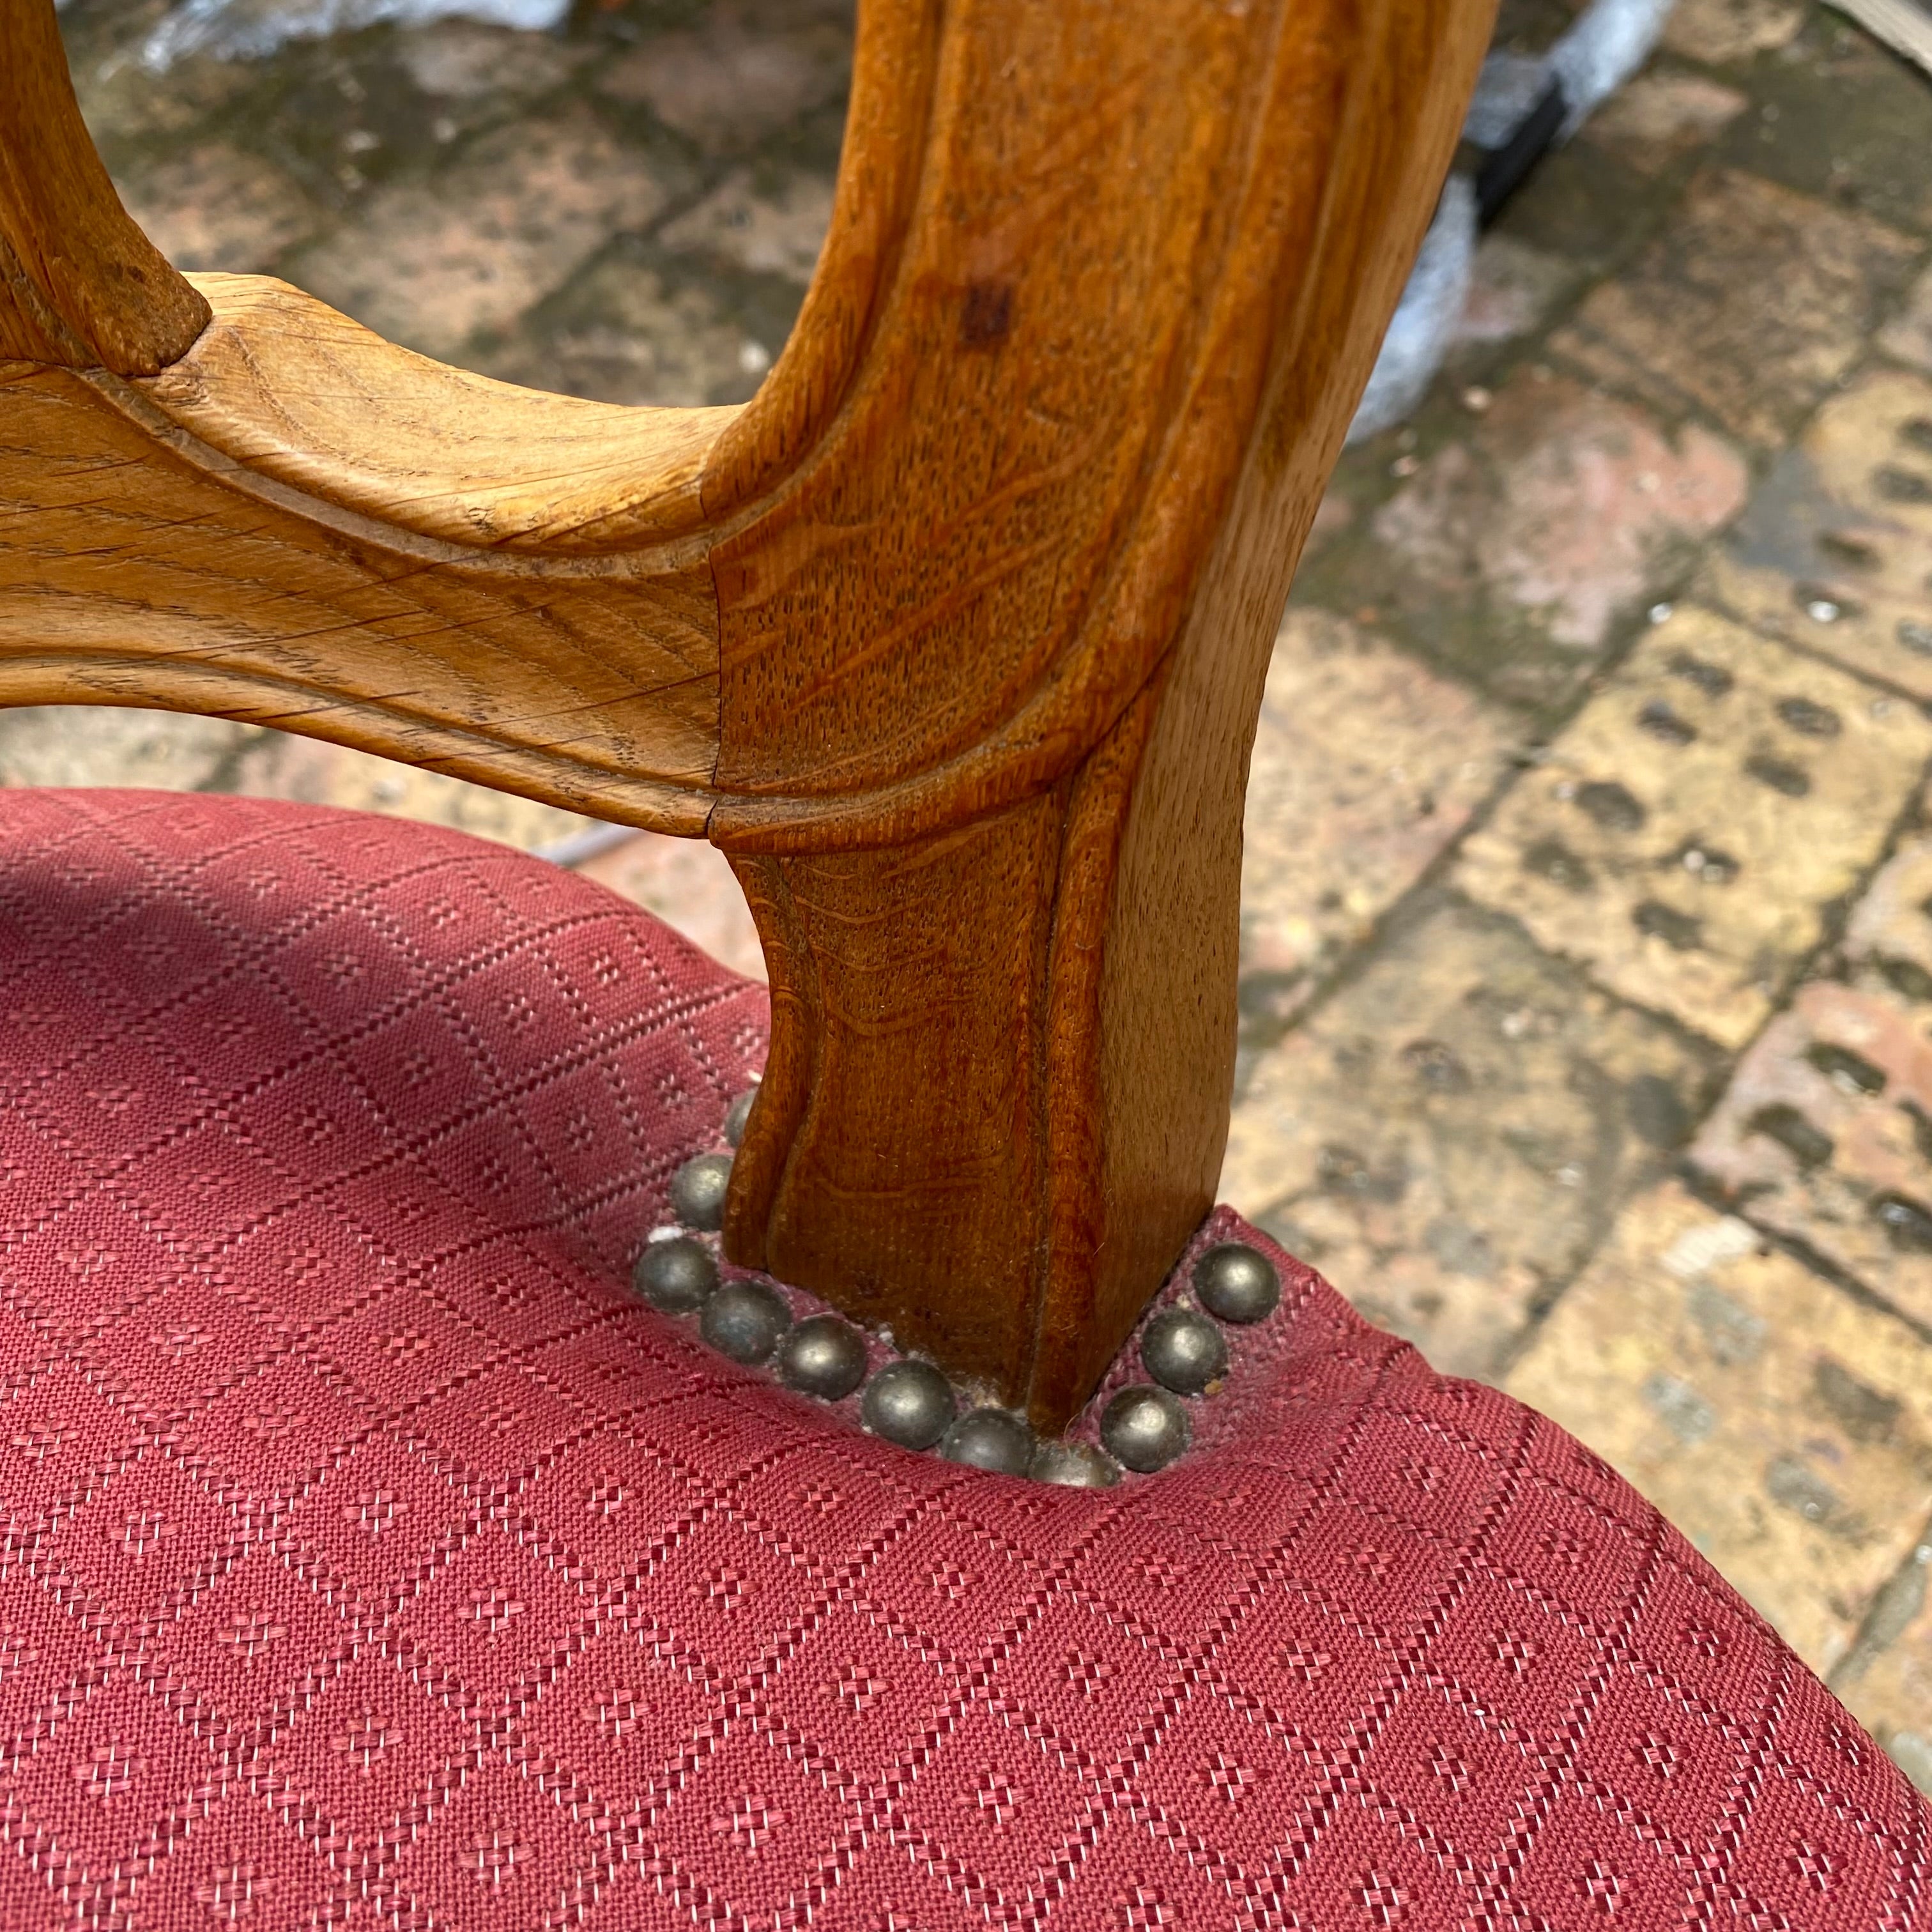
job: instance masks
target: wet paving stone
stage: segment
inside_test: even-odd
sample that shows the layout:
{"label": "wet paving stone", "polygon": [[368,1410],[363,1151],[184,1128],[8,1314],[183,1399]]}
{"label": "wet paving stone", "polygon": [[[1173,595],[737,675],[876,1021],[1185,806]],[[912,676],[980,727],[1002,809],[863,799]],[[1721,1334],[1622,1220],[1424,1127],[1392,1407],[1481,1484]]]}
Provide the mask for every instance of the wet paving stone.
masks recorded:
{"label": "wet paving stone", "polygon": [[1790,1007],[1774,1018],[1742,1060],[1719,1107],[1700,1131],[1690,1159],[1708,1184],[1754,1223],[1790,1237],[1918,1322],[1932,1326],[1932,840],[1910,840],[1881,870],[1852,914],[1844,950],[1847,978],[1804,984]]}
{"label": "wet paving stone", "polygon": [[1706,147],[1750,106],[1748,95],[1738,89],[1697,74],[1667,71],[1641,74],[1609,100],[1579,130],[1580,138],[1614,154],[1640,174],[1655,177]]}
{"label": "wet paving stone", "polygon": [[1784,47],[1795,38],[1804,26],[1806,9],[1802,0],[1679,0],[1666,24],[1662,44],[1670,52],[1706,64],[1726,66],[1750,62],[1755,56]]}
{"label": "wet paving stone", "polygon": [[1496,349],[1531,335],[1580,284],[1584,272],[1576,263],[1510,235],[1492,230],[1478,244],[1473,259],[1468,296],[1451,336],[1450,364],[1466,374],[1472,365],[1492,357]]}
{"label": "wet paving stone", "polygon": [[802,292],[796,283],[776,277],[728,278],[712,265],[670,256],[652,245],[620,240],[555,295],[536,305],[506,338],[476,350],[469,359],[483,372],[501,380],[598,400],[629,404],[688,406],[741,403],[752,398],[789,332]]}
{"label": "wet paving stone", "polygon": [[1703,586],[1714,599],[1753,626],[1932,700],[1932,380],[1881,368],[1866,374],[1822,408],[1797,445],[1780,455],[1735,528],[1709,558]]}
{"label": "wet paving stone", "polygon": [[428,353],[446,357],[460,352],[480,331],[502,331],[562,284],[616,232],[646,227],[692,185],[690,170],[674,157],[628,147],[584,108],[572,106],[543,123],[524,122],[487,136],[434,183],[404,182],[381,190],[332,235],[288,265],[288,279],[392,339]]}
{"label": "wet paving stone", "polygon": [[782,275],[803,288],[809,281],[830,225],[835,183],[831,175],[795,174],[774,183],[762,185],[750,170],[734,172],[702,200],[663,227],[659,238],[665,249],[709,256],[743,272]]}
{"label": "wet paving stone", "polygon": [[526,848],[544,845],[583,830],[591,821],[577,814],[367,754],[258,727],[176,713],[105,707],[0,710],[0,788],[28,785],[149,788],[166,790],[238,793],[430,820]]}
{"label": "wet paving stone", "polygon": [[1615,1466],[1672,1520],[1816,1670],[1828,1672],[1846,1655],[1875,1599],[1918,1545],[1932,1500],[1932,1349],[1905,1324],[1825,1282],[1741,1220],[1712,1211],[1670,1181],[1631,1200],[1600,1252],[1552,1312],[1506,1380],[1510,1390],[1560,1423]]}
{"label": "wet paving stone", "polygon": [[1932,374],[1932,269],[1928,269],[1912,284],[1898,311],[1875,338],[1879,347],[1889,356]]}
{"label": "wet paving stone", "polygon": [[1622,1199],[1664,1172],[1708,1104],[1719,1070],[1715,1053],[1664,1022],[1619,1004],[1531,944],[1510,921],[1436,895],[1408,908],[1362,969],[1262,1060],[1234,1112],[1221,1194],[1328,1276],[1373,1320],[1414,1341],[1438,1369],[1493,1377],[1532,1316],[1556,1294],[1607,1229]]}
{"label": "wet paving stone", "polygon": [[314,232],[325,218],[293,176],[264,159],[222,142],[205,143],[143,172],[127,198],[129,211],[163,254],[183,270],[255,273],[267,270]]}
{"label": "wet paving stone", "polygon": [[1824,8],[1810,8],[1801,32],[1774,60],[1760,63],[1750,76],[1753,110],[1730,124],[1718,148],[1719,158],[1795,189],[1922,236],[1932,226],[1932,170],[1905,160],[1932,152],[1932,90],[1924,73],[1858,30],[1846,18]]}
{"label": "wet paving stone", "polygon": [[1760,446],[1778,446],[1858,358],[1866,336],[1917,262],[1922,244],[1868,216],[1732,169],[1709,169],[1694,180],[1676,217],[1628,272],[1594,289],[1550,346],[1561,357],[1674,418],[1692,410],[1707,413],[1733,436]]}
{"label": "wet paving stone", "polygon": [[1700,540],[1729,521],[1744,502],[1748,478],[1742,458],[1724,440],[1695,425],[1673,438],[1641,410],[1530,364],[1502,385],[1478,417],[1463,417],[1454,436],[1406,461],[1404,479],[1384,504],[1316,556],[1304,572],[1297,598],[1359,614],[1424,656],[1504,699],[1541,708],[1563,700],[1598,660],[1616,626],[1684,573]]}
{"label": "wet paving stone", "polygon": [[594,80],[600,94],[622,104],[646,106],[658,120],[712,154],[742,153],[823,112],[842,112],[851,68],[851,4],[847,0],[782,0],[784,4],[685,9],[689,22],[647,36],[640,44],[600,64]]}
{"label": "wet paving stone", "polygon": [[1922,1540],[1874,1598],[1858,1637],[1830,1675],[1830,1686],[1922,1791],[1932,1795],[1932,1603],[1928,1603],[1928,1570],[1932,1570],[1932,1523],[1922,1530]]}
{"label": "wet paving stone", "polygon": [[568,812],[344,747],[264,730],[233,765],[220,789],[254,795],[424,820],[527,849],[547,845],[584,830],[592,821]]}
{"label": "wet paving stone", "polygon": [[1377,921],[1469,823],[1472,812],[1496,784],[1520,728],[1508,716],[1345,619],[1301,608],[1288,613],[1270,666],[1252,758],[1246,800],[1241,928],[1244,1060],[1273,1040],[1345,952],[1366,940]]}
{"label": "wet paving stone", "polygon": [[1471,896],[1518,917],[1542,945],[1582,962],[1606,987],[1736,1049],[1757,1030],[1795,971],[1823,937],[1829,910],[1876,861],[1932,751],[1932,724],[1916,708],[1703,610],[1685,607],[1652,632],[1462,849],[1453,876]]}
{"label": "wet paving stone", "polygon": [[269,735],[260,728],[224,720],[118,708],[25,707],[0,710],[0,787],[124,785],[171,790],[223,790],[244,757]]}

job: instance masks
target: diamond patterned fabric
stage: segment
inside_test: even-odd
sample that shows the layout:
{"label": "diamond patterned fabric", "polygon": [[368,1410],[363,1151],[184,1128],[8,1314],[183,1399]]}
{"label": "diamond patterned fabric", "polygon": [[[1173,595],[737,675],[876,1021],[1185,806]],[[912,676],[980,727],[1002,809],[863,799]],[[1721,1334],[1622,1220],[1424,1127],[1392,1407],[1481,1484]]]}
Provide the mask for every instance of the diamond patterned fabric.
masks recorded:
{"label": "diamond patterned fabric", "polygon": [[1202,1448],[1162,1475],[1096,1493],[1014,1483],[895,1450],[705,1351],[690,1330],[633,1300],[624,1276],[680,1160],[703,1146],[764,1051],[764,997],[602,890],[501,848],[423,826],[233,800],[16,791],[0,802],[0,1925],[843,1928],[910,1932],[985,1924],[1076,1928],[1907,1927],[1920,1916],[1927,1813],[1887,1759],[1712,1570],[1612,1473],[1554,1426],[1493,1391],[1443,1379],[1251,1230],[1284,1272],[1284,1306],[1244,1348]]}

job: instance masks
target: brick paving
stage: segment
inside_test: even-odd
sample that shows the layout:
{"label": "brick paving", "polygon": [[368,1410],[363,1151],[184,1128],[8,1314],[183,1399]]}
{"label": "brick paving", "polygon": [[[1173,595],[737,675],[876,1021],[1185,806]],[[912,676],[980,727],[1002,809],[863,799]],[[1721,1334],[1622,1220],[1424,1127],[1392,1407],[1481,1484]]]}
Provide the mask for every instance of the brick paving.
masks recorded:
{"label": "brick paving", "polygon": [[[1658,58],[1538,174],[1486,241],[1448,368],[1414,421],[1343,459],[1285,622],[1259,728],[1250,803],[1240,1075],[1223,1193],[1442,1366],[1502,1383],[1566,1423],[1654,1496],[1932,1789],[1932,84],[1829,11],[1799,0],[1682,0]],[[615,400],[696,404],[748,397],[784,342],[825,230],[850,56],[847,0],[616,0],[542,35],[451,21],[290,43],[263,58],[142,64],[164,0],[72,0],[64,15],[85,109],[131,207],[184,265],[282,274],[406,343],[504,378]],[[0,778],[8,783],[130,782],[299,796],[424,817],[536,847],[582,828],[569,815],[252,728],[146,713],[0,715]],[[586,866],[746,966],[756,945],[722,863],[706,849],[639,836]],[[1559,0],[1509,0],[1504,37],[1538,48],[1568,17]],[[258,21],[286,0],[237,0]]]}

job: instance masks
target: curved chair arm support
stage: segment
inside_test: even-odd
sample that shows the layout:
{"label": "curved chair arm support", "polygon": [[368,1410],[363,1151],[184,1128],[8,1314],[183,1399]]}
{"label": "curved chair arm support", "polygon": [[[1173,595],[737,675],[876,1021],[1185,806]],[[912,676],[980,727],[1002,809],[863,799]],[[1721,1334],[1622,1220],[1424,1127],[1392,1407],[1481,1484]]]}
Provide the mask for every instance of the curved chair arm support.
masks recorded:
{"label": "curved chair arm support", "polygon": [[207,307],[126,214],[82,126],[51,5],[39,0],[9,0],[0,22],[0,361],[14,357],[76,368],[98,365],[125,376],[151,375],[182,356],[208,320]]}
{"label": "curved chair arm support", "polygon": [[758,916],[774,985],[773,1059],[734,1174],[726,1232],[734,1253],[816,1289],[1054,1423],[1083,1398],[1210,1201],[1224,1139],[1232,1060],[1241,793],[1264,669],[1292,566],[1442,177],[1487,34],[1490,0],[866,0],[834,224],[794,339],[754,401],[738,411],[628,410],[519,392],[412,356],[279,284],[169,271],[122,213],[78,120],[46,0],[10,0],[0,23],[0,702],[102,700],[217,710],[375,749],[613,818],[710,837],[730,854]]}

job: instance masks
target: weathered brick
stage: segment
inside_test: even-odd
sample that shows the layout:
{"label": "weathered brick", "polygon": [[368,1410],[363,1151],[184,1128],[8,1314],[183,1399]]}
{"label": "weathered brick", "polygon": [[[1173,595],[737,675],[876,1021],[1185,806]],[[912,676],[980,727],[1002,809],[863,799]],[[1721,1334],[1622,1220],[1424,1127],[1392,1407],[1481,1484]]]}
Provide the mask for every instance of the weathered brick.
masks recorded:
{"label": "weathered brick", "polygon": [[1261,1060],[1234,1111],[1221,1192],[1328,1276],[1373,1319],[1416,1342],[1438,1367],[1492,1376],[1532,1317],[1583,1262],[1626,1196],[1659,1174],[1703,1110],[1717,1057],[1660,1022],[1621,1006],[1528,943],[1510,921],[1436,896],[1408,908],[1352,978]]}
{"label": "weathered brick", "polygon": [[740,8],[705,8],[692,26],[653,35],[644,44],[608,63],[597,77],[600,88],[615,100],[647,105],[657,118],[709,152],[720,153],[751,146],[800,118],[842,100],[849,80],[851,44],[850,7],[789,0],[771,19],[750,21]]}
{"label": "weathered brick", "polygon": [[832,209],[834,183],[830,177],[794,172],[770,192],[760,187],[751,172],[738,170],[729,176],[704,199],[663,228],[660,240],[671,251],[704,253],[743,271],[783,275],[802,285],[809,280],[825,238]]}
{"label": "weathered brick", "polygon": [[1592,145],[1610,152],[1641,175],[1658,175],[1708,143],[1749,105],[1744,94],[1705,77],[1679,72],[1651,72],[1640,75],[1611,98],[1586,122],[1580,134]]}
{"label": "weathered brick", "polygon": [[1874,863],[1932,751],[1932,727],[1914,707],[1881,697],[1849,676],[1700,610],[1682,608],[1650,634],[1462,850],[1454,876],[1471,896],[1520,918],[1541,944],[1579,961],[1624,998],[1668,1013],[1730,1048],[1741,1047],[1764,1022],[1782,987],[1822,937],[1827,909]]}
{"label": "weathered brick", "polygon": [[1713,65],[1747,62],[1755,54],[1784,47],[1796,36],[1804,22],[1805,9],[1800,0],[1679,0],[1666,25],[1663,45],[1674,52]]}
{"label": "weathered brick", "polygon": [[258,728],[186,714],[110,707],[50,706],[0,710],[0,786],[134,786],[171,790],[194,790],[214,784],[243,752],[266,735]]}
{"label": "weathered brick", "polygon": [[1244,1005],[1254,1035],[1288,1018],[1347,949],[1366,938],[1376,922],[1467,824],[1472,811],[1496,782],[1515,729],[1511,721],[1479,698],[1341,617],[1298,606],[1286,617],[1270,665],[1253,750],[1246,801],[1241,918]]}
{"label": "weathered brick", "polygon": [[1714,1213],[1668,1182],[1630,1202],[1603,1250],[1560,1301],[1506,1382],[1510,1390],[1560,1423],[1618,1468],[1676,1524],[1816,1670],[1828,1671],[1845,1654],[1874,1598],[1915,1546],[1932,1503],[1932,1350],[1904,1324],[1823,1281],[1742,1221]]}
{"label": "weathered brick", "polygon": [[250,274],[264,270],[315,230],[320,212],[290,176],[263,159],[224,142],[208,142],[124,178],[122,195],[129,212],[155,244],[177,267],[190,272],[214,270]]}
{"label": "weathered brick", "polygon": [[1755,1222],[1791,1236],[1920,1322],[1932,1323],[1932,840],[1911,842],[1882,868],[1852,914],[1844,950],[1851,982],[1818,981],[1802,986],[1790,1009],[1775,1016],[1743,1058],[1720,1104],[1700,1131],[1690,1156],[1699,1170]]}
{"label": "weathered brick", "polygon": [[1561,356],[1671,414],[1702,409],[1742,439],[1777,446],[1858,358],[1885,296],[1904,280],[1920,245],[1874,220],[1732,170],[1710,170],[1696,178],[1678,214],[1628,272],[1596,288],[1550,345]]}
{"label": "weathered brick", "polygon": [[[1932,1607],[1928,1602],[1928,1572],[1932,1567],[1932,1540],[1922,1540],[1875,1595],[1857,1640],[1831,1675],[1831,1687],[1923,1792],[1932,1793]],[[1932,1539],[1932,1525],[1922,1533]]]}
{"label": "weathered brick", "polygon": [[1474,252],[1468,296],[1451,336],[1452,351],[1469,352],[1519,339],[1532,332],[1582,280],[1582,272],[1574,262],[1505,233],[1492,231],[1484,237]]}
{"label": "weathered brick", "polygon": [[272,732],[260,732],[218,789],[423,820],[526,848],[544,845],[581,830],[590,822],[574,813],[341,746]]}
{"label": "weathered brick", "polygon": [[546,122],[526,122],[482,138],[434,182],[409,180],[381,190],[328,238],[302,254],[290,272],[301,285],[390,338],[434,355],[453,355],[479,329],[504,330],[616,233],[645,227],[686,181],[676,164],[620,144],[587,110],[572,106]]}
{"label": "weathered brick", "polygon": [[1821,410],[1798,445],[1780,457],[1734,529],[1709,559],[1706,587],[1715,599],[1755,626],[1932,699],[1932,382],[1897,370],[1869,371]]}
{"label": "weathered brick", "polygon": [[688,406],[742,402],[754,393],[782,342],[796,304],[796,292],[780,313],[767,304],[752,312],[718,286],[716,278],[655,255],[643,260],[614,253],[592,264],[544,304],[502,345],[470,355],[472,364],[500,379],[604,401],[627,404]]}
{"label": "weathered brick", "polygon": [[1877,345],[1888,354],[1917,368],[1932,374],[1932,269],[1929,269],[1913,284],[1898,313],[1877,334]]}
{"label": "weathered brick", "polygon": [[1671,439],[1644,412],[1531,367],[1512,376],[1470,428],[1430,454],[1373,517],[1370,532],[1333,546],[1310,573],[1311,590],[1337,609],[1371,605],[1402,639],[1508,698],[1544,704],[1561,697],[1596,659],[1619,616],[1642,604],[1682,570],[1696,542],[1729,520],[1744,500],[1748,472],[1736,450],[1700,428]]}
{"label": "weathered brick", "polygon": [[596,53],[594,46],[546,34],[523,32],[457,17],[428,22],[395,36],[395,57],[418,88],[445,104],[487,103],[499,115],[508,106],[522,106],[566,85]]}

